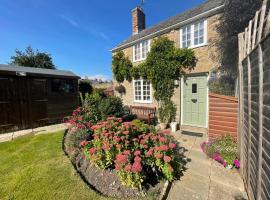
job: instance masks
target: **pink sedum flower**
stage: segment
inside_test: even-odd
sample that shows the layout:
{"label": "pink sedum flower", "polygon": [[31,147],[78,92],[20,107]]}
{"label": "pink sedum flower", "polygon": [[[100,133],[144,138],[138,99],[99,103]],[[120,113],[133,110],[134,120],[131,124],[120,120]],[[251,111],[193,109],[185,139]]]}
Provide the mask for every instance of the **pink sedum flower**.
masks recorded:
{"label": "pink sedum flower", "polygon": [[171,161],[171,157],[167,156],[164,156],[163,160],[164,158],[164,162],[169,163]]}
{"label": "pink sedum flower", "polygon": [[137,156],[141,154],[142,153],[138,150],[137,149],[134,153],[135,156]]}
{"label": "pink sedum flower", "polygon": [[169,143],[169,147],[170,149],[174,149],[176,146],[177,145],[173,143]]}

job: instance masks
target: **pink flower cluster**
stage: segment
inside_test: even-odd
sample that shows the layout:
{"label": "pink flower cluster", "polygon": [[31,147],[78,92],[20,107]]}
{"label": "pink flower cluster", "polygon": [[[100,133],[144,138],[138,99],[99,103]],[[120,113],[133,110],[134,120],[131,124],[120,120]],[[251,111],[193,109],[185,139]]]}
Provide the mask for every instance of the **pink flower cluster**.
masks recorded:
{"label": "pink flower cluster", "polygon": [[[168,132],[164,133],[163,132],[157,133],[147,133],[138,131],[138,128],[130,122],[122,122],[122,118],[116,118],[110,117],[104,122],[100,122],[90,128],[94,131],[93,136],[93,140],[89,141],[89,144],[84,142],[82,144],[88,151],[90,160],[97,163],[97,159],[101,159],[98,162],[111,163],[110,167],[114,168],[118,171],[122,171],[128,173],[143,173],[143,169],[145,165],[156,166],[156,158],[163,164],[168,166],[171,172],[175,171],[171,165],[174,160],[174,157],[176,145],[172,140],[172,136],[170,136]],[[108,156],[110,154],[111,162],[104,159],[109,157]]]}

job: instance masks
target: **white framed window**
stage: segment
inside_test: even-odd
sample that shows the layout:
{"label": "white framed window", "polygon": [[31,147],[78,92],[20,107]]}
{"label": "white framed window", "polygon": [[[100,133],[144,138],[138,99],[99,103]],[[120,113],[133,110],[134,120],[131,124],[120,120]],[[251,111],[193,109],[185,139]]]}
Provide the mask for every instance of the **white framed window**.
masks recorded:
{"label": "white framed window", "polygon": [[134,102],[143,103],[152,103],[151,90],[151,85],[150,81],[142,79],[138,79],[140,80],[133,80],[134,90]]}
{"label": "white framed window", "polygon": [[193,48],[203,46],[207,44],[207,20],[202,20],[191,24],[187,25],[181,28],[180,31],[180,48]]}
{"label": "white framed window", "polygon": [[185,48],[190,47],[191,43],[191,27],[192,26],[188,25],[183,28],[182,29],[182,35],[181,33],[182,41],[182,47]]}
{"label": "white framed window", "polygon": [[146,59],[147,55],[147,54],[150,50],[150,41],[148,40],[144,40],[146,41],[143,41],[134,45],[133,48],[133,62],[141,61]]}

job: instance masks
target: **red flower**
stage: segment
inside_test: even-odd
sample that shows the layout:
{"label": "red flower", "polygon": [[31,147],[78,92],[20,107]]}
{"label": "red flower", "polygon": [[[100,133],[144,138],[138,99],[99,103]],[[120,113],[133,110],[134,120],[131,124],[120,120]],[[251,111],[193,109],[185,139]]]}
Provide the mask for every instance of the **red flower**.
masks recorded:
{"label": "red flower", "polygon": [[141,162],[141,158],[138,156],[137,155],[134,159],[135,162]]}
{"label": "red flower", "polygon": [[122,122],[122,118],[118,118],[118,120],[117,118],[118,122]]}
{"label": "red flower", "polygon": [[176,147],[176,144],[173,143],[169,143],[169,148],[173,149],[174,148]]}
{"label": "red flower", "polygon": [[152,156],[153,154],[153,149],[151,149],[145,154],[148,156]]}
{"label": "red flower", "polygon": [[90,143],[87,141],[82,141],[81,143],[80,141],[80,146],[84,147],[85,146]]}
{"label": "red flower", "polygon": [[171,157],[167,156],[163,156],[165,157],[163,158],[166,163],[170,162],[171,161]]}
{"label": "red flower", "polygon": [[155,151],[159,151],[160,149],[160,147],[159,146],[155,146]]}
{"label": "red flower", "polygon": [[166,142],[166,139],[164,137],[160,137],[159,140],[161,142]]}
{"label": "red flower", "polygon": [[119,144],[117,144],[116,147],[118,150],[121,149],[121,145]]}
{"label": "red flower", "polygon": [[93,154],[96,152],[96,149],[93,147],[89,149],[89,153],[92,155]]}
{"label": "red flower", "polygon": [[134,154],[136,156],[140,155],[142,153],[138,150],[136,150]]}
{"label": "red flower", "polygon": [[114,141],[118,143],[120,140],[120,138],[115,136],[114,139]]}
{"label": "red flower", "polygon": [[130,172],[132,170],[132,166],[133,165],[130,164],[126,165],[124,169],[126,172]]}
{"label": "red flower", "polygon": [[123,154],[124,153],[126,155],[130,155],[130,150],[124,150]]}
{"label": "red flower", "polygon": [[142,171],[142,166],[140,162],[135,162],[132,166],[132,172],[137,173]]}
{"label": "red flower", "polygon": [[123,133],[126,135],[130,134],[129,133],[129,131],[124,131]]}
{"label": "red flower", "polygon": [[161,145],[160,148],[162,151],[167,151],[168,150],[168,146],[164,145]]}
{"label": "red flower", "polygon": [[156,154],[155,155],[155,156],[157,159],[161,159],[163,155],[158,153]]}
{"label": "red flower", "polygon": [[78,121],[82,121],[83,120],[82,116],[78,116],[77,120],[78,118]]}
{"label": "red flower", "polygon": [[127,156],[123,154],[118,154],[116,157],[116,162],[119,163],[126,163],[127,161]]}

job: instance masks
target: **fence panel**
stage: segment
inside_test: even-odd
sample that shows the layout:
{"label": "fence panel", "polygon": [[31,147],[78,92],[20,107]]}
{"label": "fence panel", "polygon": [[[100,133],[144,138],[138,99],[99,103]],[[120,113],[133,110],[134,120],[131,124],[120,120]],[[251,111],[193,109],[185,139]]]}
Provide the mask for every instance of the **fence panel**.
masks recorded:
{"label": "fence panel", "polygon": [[270,199],[270,189],[269,191],[270,185],[270,66],[270,37],[269,37],[263,42],[262,46],[263,56],[263,133],[262,150],[263,148],[262,157],[262,194],[263,198],[261,199]]}
{"label": "fence panel", "polygon": [[270,199],[270,123],[270,32],[270,15],[268,9],[269,0],[264,0],[262,8],[256,12],[254,19],[250,21],[249,26],[246,28],[244,33],[239,34],[239,83],[240,90],[239,95],[239,134],[238,132],[242,164],[242,174],[247,190],[250,199],[259,199],[266,200]]}

